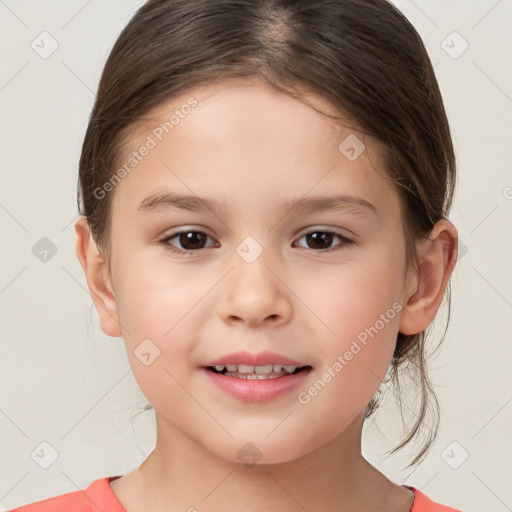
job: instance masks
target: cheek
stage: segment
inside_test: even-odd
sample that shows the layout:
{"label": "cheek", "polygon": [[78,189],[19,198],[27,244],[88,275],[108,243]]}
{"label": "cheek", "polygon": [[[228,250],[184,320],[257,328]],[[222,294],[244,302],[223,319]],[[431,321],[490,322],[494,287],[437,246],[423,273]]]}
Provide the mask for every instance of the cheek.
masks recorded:
{"label": "cheek", "polygon": [[397,298],[396,283],[392,283],[393,272],[384,273],[376,266],[372,272],[366,267],[365,271],[357,272],[354,268],[349,277],[340,273],[339,283],[325,280],[327,293],[309,296],[320,316],[333,332],[321,327],[318,332],[324,333],[317,339],[316,350],[321,356],[321,364],[306,386],[300,390],[297,396],[300,410],[308,429],[321,434],[325,438],[333,438],[361,413],[378,390],[389,368],[396,342],[401,305]]}
{"label": "cheek", "polygon": [[211,274],[197,266],[193,272],[187,264],[182,265],[165,258],[165,254],[153,248],[147,250],[126,251],[133,256],[119,259],[117,263],[119,271],[117,277],[119,285],[116,289],[116,300],[121,321],[129,333],[162,340],[164,342],[174,336],[181,327],[198,310],[197,305],[201,298],[206,295],[212,284]]}
{"label": "cheek", "polygon": [[[166,411],[172,416],[179,415],[182,404],[190,399],[181,383],[186,385],[191,371],[190,355],[194,346],[194,341],[190,334],[194,329],[193,314],[190,313],[192,303],[197,302],[183,292],[178,294],[176,291],[160,282],[160,289],[153,283],[152,293],[134,293],[131,299],[124,297],[122,318],[130,334],[122,334],[128,359],[134,376],[142,392],[157,411]],[[136,292],[135,288],[131,291]]]}
{"label": "cheek", "polygon": [[163,400],[165,410],[173,406],[167,402],[169,396],[174,396],[173,401],[179,402],[183,390],[178,383],[186,380],[193,366],[191,357],[197,342],[195,334],[199,331],[203,318],[207,295],[215,281],[206,270],[197,272],[185,271],[178,264],[166,262],[161,257],[150,261],[135,257],[117,262],[117,273],[116,299],[120,321],[123,327],[123,338],[128,359],[134,375],[142,391],[155,407]]}
{"label": "cheek", "polygon": [[384,247],[375,251],[376,256],[372,254],[358,260],[359,256],[336,265],[318,266],[313,270],[298,277],[294,289],[318,320],[317,332],[322,333],[322,338],[330,344],[336,341],[342,344],[358,335],[378,322],[379,331],[382,327],[381,315],[385,315],[385,332],[397,328],[398,318],[397,309],[401,309],[401,305],[397,306],[401,298],[404,284],[403,271],[404,262],[399,253],[391,248]]}
{"label": "cheek", "polygon": [[[347,399],[370,399],[377,390],[385,375],[391,361],[396,342],[399,326],[400,313],[403,307],[400,301],[403,284],[403,263],[401,255],[388,248],[387,258],[385,248],[375,257],[371,257],[361,263],[354,261],[349,265],[332,266],[323,273],[318,273],[300,289],[301,296],[318,318],[316,330],[319,354],[321,351],[322,372],[329,371],[324,380],[334,383],[327,386],[333,390],[333,398],[339,393],[350,393]],[[329,375],[336,374],[336,379]]]}

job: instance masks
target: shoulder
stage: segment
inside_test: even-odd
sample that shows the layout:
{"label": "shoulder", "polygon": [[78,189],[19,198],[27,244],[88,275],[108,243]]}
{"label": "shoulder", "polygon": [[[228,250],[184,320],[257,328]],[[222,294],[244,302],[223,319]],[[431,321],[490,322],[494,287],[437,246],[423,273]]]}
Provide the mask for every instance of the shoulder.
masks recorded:
{"label": "shoulder", "polygon": [[410,512],[463,512],[458,509],[452,508],[452,507],[435,502],[428,497],[420,491],[414,487],[406,486],[408,488],[414,493],[414,500],[413,505]]}
{"label": "shoulder", "polygon": [[104,477],[94,481],[84,490],[79,490],[63,494],[36,502],[27,504],[13,509],[8,512],[99,512],[106,509],[110,512],[126,512],[118,500],[110,487],[110,480],[117,477]]}

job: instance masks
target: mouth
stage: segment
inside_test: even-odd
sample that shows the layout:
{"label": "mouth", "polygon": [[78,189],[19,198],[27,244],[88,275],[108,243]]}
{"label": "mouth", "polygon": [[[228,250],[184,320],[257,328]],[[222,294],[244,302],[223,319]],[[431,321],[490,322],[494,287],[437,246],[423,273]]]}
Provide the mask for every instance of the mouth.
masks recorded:
{"label": "mouth", "polygon": [[273,364],[258,366],[242,364],[225,364],[227,365],[218,364],[218,365],[204,367],[211,372],[229,377],[250,380],[257,380],[278,379],[310,370],[313,368],[309,365],[303,366],[297,366],[285,364]]}
{"label": "mouth", "polygon": [[203,374],[207,377],[207,381],[218,389],[240,401],[248,403],[262,403],[277,399],[280,397],[284,400],[291,397],[291,393],[300,386],[305,387],[308,377],[313,370],[313,366],[304,364],[304,360],[291,359],[285,355],[279,354],[268,350],[264,350],[257,353],[245,350],[240,350],[230,354],[225,354],[216,359],[205,362],[201,367]]}

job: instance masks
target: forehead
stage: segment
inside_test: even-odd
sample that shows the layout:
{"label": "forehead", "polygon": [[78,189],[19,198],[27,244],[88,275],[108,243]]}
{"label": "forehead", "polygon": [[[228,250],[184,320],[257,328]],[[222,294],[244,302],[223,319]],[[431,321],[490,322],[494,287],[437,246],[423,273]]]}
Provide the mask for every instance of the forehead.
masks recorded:
{"label": "forehead", "polygon": [[[168,120],[174,113],[193,101],[197,101],[197,106],[192,108],[196,119],[222,113],[218,120],[221,124],[231,118],[226,108],[233,107],[239,117],[255,119],[255,114],[259,113],[268,119],[268,112],[278,110],[289,115],[300,116],[319,116],[313,109],[317,109],[326,114],[322,120],[341,130],[350,124],[355,125],[356,121],[348,116],[346,112],[336,108],[322,96],[306,85],[299,87],[296,92],[279,90],[261,77],[257,76],[232,77],[193,87],[184,92],[161,103],[152,109],[130,128],[132,138],[149,132],[161,122]],[[334,119],[330,120],[328,116],[338,118],[340,122],[336,125]],[[181,120],[188,116],[185,112],[185,116],[181,115]]]}
{"label": "forehead", "polygon": [[[231,79],[207,86],[194,88],[155,107],[130,133],[122,154],[121,164],[145,145],[151,147],[116,188],[113,201],[128,201],[134,210],[147,196],[168,187],[177,192],[207,196],[224,194],[223,199],[237,201],[234,192],[238,190],[240,198],[250,191],[252,196],[259,194],[267,202],[320,193],[336,188],[336,192],[363,195],[368,201],[388,209],[397,201],[396,191],[385,176],[379,142],[353,129],[353,123],[324,99],[312,92],[304,91],[304,102],[280,91],[263,80],[253,77],[241,79]],[[342,118],[337,121],[317,111]],[[361,154],[354,159],[354,151]]]}

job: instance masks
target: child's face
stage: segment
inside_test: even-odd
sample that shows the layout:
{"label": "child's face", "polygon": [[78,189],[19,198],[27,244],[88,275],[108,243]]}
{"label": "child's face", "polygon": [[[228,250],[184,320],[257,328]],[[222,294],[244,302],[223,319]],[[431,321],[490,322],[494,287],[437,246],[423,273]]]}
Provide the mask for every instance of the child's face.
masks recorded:
{"label": "child's face", "polygon": [[[239,450],[251,441],[263,455],[259,463],[283,462],[300,457],[343,433],[359,429],[363,411],[388,371],[400,325],[400,311],[406,296],[405,246],[398,195],[384,174],[375,140],[365,137],[366,150],[355,160],[360,147],[344,141],[354,131],[341,128],[305,104],[271,88],[264,81],[232,81],[192,91],[155,110],[146,131],[131,142],[123,162],[136,150],[141,160],[113,191],[112,252],[112,284],[128,358],[140,387],[157,412],[160,432],[181,433],[223,459],[240,462]],[[287,391],[262,401],[234,396],[215,385],[205,364],[241,350],[255,353],[269,351],[312,367]],[[139,204],[152,195],[170,193],[212,199],[225,205],[224,211],[164,207],[138,212]],[[345,194],[371,202],[376,211],[356,205],[316,211],[296,211],[287,205],[299,200]],[[169,133],[157,128],[193,96],[198,105],[180,111],[179,121]],[[173,238],[167,245],[158,242],[178,229],[199,233]],[[330,106],[317,97],[308,97],[327,112]],[[354,242],[349,244],[324,232],[334,231]],[[172,246],[189,250],[189,255],[172,252]],[[243,380],[243,384],[258,386],[258,381]],[[337,251],[321,252],[337,246]]]}

